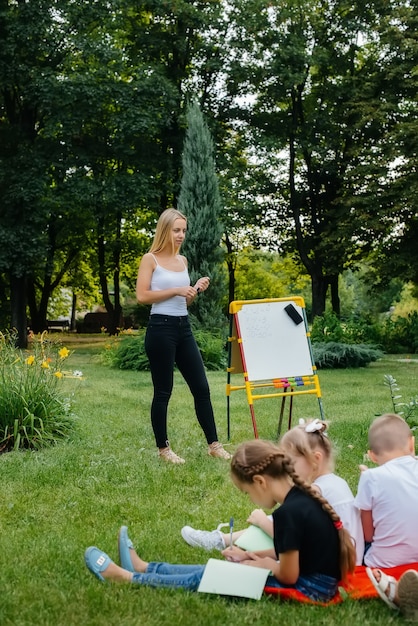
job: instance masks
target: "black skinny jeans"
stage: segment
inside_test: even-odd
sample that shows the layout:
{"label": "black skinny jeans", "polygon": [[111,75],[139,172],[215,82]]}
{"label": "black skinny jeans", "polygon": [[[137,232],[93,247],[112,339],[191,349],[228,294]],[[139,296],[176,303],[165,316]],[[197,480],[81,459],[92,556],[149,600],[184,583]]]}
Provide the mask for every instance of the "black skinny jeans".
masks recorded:
{"label": "black skinny jeans", "polygon": [[176,364],[189,387],[194,399],[195,412],[199,423],[205,435],[208,445],[218,440],[209,387],[201,355],[191,330],[188,316],[173,316],[154,314],[149,318],[145,339],[145,349],[149,360],[154,390],[154,394],[151,407],[151,421],[157,447],[163,448],[169,445],[167,433],[167,415],[168,403],[172,393],[174,365]]}

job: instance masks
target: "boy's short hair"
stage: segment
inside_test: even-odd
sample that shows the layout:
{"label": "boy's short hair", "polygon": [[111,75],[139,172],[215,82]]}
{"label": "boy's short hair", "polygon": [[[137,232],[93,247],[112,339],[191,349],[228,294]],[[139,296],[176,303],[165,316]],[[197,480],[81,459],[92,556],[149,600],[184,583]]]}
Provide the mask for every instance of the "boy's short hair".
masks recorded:
{"label": "boy's short hair", "polygon": [[396,414],[384,414],[373,421],[369,429],[368,436],[369,449],[376,454],[380,454],[384,452],[391,452],[394,450],[404,450],[408,445],[409,440],[412,435],[412,431],[404,419],[400,416]]}

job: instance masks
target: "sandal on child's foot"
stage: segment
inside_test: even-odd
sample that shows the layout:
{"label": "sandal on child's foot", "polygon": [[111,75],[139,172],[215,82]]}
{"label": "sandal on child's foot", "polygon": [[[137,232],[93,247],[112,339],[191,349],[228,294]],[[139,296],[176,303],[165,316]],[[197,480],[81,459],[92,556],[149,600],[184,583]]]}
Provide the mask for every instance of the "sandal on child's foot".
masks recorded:
{"label": "sandal on child's foot", "polygon": [[184,464],[185,460],[174,453],[170,447],[167,447],[163,449],[160,449],[158,453],[160,458],[166,461],[167,462],[175,464]]}
{"label": "sandal on child's foot", "polygon": [[[374,587],[381,599],[391,608],[395,610],[399,610],[399,608],[395,602],[396,590],[397,583],[395,578],[386,574],[381,569],[366,567],[366,572]],[[380,577],[378,581],[374,574],[374,571],[378,572]]]}
{"label": "sandal on child's foot", "polygon": [[209,445],[208,452],[209,455],[216,458],[222,458],[220,459],[230,460],[233,456],[225,450],[221,442],[214,442],[214,443]]}

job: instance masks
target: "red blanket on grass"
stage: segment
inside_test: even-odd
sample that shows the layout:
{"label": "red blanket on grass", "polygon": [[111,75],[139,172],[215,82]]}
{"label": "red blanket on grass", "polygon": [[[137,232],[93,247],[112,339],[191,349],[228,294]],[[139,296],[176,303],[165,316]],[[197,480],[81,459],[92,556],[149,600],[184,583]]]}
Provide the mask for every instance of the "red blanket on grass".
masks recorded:
{"label": "red blanket on grass", "polygon": [[[346,583],[340,585],[341,589],[346,593],[348,597],[355,600],[375,598],[379,596],[367,574],[365,566],[357,566],[354,572],[349,577]],[[339,592],[335,595],[333,599],[326,603],[313,601],[298,590],[290,588],[277,588],[265,586],[264,592],[268,594],[277,595],[284,599],[290,599],[305,603],[315,604],[325,606],[339,603],[343,601],[343,595]],[[409,569],[414,569],[418,571],[418,562],[390,568],[379,568],[387,574],[393,576],[398,580],[402,573]]]}

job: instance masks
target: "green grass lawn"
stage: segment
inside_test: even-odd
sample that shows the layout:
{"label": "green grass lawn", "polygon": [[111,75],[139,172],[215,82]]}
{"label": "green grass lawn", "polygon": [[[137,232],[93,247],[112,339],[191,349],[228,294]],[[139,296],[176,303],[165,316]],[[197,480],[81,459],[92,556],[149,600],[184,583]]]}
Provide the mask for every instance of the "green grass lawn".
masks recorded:
{"label": "green grass lawn", "polygon": [[[191,397],[183,381],[177,376],[169,414],[169,432],[173,449],[187,460],[184,466],[163,465],[157,457],[150,425],[149,410],[152,388],[149,374],[110,370],[96,362],[94,354],[104,346],[92,341],[74,344],[75,351],[69,359],[70,367],[82,370],[85,378],[76,391],[77,433],[72,441],[41,452],[13,452],[0,455],[0,530],[1,534],[0,621],[1,626],[46,625],[176,625],[313,624],[367,625],[403,623],[402,618],[390,612],[380,600],[347,601],[341,605],[325,609],[263,597],[259,602],[225,598],[173,590],[158,590],[101,583],[90,574],[84,565],[83,554],[87,546],[95,544],[117,558],[117,532],[121,524],[127,525],[141,555],[147,560],[164,560],[182,563],[203,563],[219,554],[191,548],[181,540],[180,529],[185,524],[212,529],[233,515],[237,529],[245,524],[253,504],[233,487],[228,475],[228,463],[207,457],[205,441],[195,419]],[[397,379],[404,401],[417,394],[418,361],[389,356],[365,369],[319,372],[325,415],[330,422],[330,435],[337,449],[337,471],[356,489],[359,465],[367,448],[367,428],[374,416],[391,410],[390,396],[383,384],[383,376],[390,373]],[[227,446],[232,452],[240,441],[253,437],[250,414],[244,391],[231,394],[231,439]],[[271,398],[256,402],[255,408],[259,437],[275,439],[280,402]],[[209,373],[220,439],[226,441],[226,373]],[[317,399],[313,396],[294,399],[293,424],[302,416],[319,416]],[[70,380],[63,383],[73,386],[76,381]]]}

